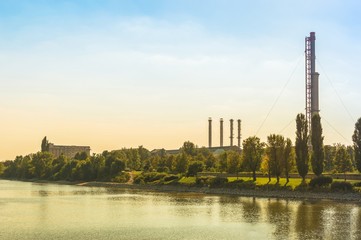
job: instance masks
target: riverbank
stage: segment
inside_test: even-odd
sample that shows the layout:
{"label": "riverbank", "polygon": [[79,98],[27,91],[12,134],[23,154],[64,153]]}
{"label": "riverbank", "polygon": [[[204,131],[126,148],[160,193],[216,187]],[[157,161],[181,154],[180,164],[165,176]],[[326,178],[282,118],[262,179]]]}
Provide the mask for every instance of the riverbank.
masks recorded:
{"label": "riverbank", "polygon": [[322,192],[300,191],[276,190],[269,190],[259,189],[251,190],[220,188],[199,187],[182,185],[164,185],[142,184],[126,184],[122,183],[102,182],[84,182],[75,184],[79,186],[98,187],[117,188],[132,189],[153,191],[166,192],[182,192],[197,193],[217,195],[231,195],[245,197],[270,198],[283,199],[308,200],[330,200],[337,201],[354,202],[361,203],[361,194],[357,192]]}
{"label": "riverbank", "polygon": [[307,200],[330,200],[340,202],[350,202],[361,203],[361,193],[357,192],[324,192],[320,191],[316,192],[315,191],[279,190],[253,189],[255,190],[219,188],[200,187],[183,185],[170,185],[148,184],[133,184],[125,183],[103,182],[91,181],[93,182],[82,182],[60,181],[36,180],[15,180],[20,181],[32,182],[42,184],[52,184],[71,185],[87,187],[96,187],[113,188],[128,189],[152,191],[162,192],[185,193],[195,193],[215,195],[228,195],[244,197],[269,198],[280,199]]}

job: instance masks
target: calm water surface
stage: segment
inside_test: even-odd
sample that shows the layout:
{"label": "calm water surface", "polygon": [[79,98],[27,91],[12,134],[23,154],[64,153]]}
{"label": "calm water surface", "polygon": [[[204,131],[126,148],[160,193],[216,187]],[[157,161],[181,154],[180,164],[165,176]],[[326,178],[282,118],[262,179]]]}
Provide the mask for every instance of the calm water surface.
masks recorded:
{"label": "calm water surface", "polygon": [[60,239],[185,239],[324,239],[361,239],[361,210],[360,205],[348,203],[338,203],[330,201],[297,201],[224,196],[217,196],[183,193],[161,193],[130,190],[85,187],[49,184],[41,184],[0,180],[0,239],[49,239],[53,240]]}

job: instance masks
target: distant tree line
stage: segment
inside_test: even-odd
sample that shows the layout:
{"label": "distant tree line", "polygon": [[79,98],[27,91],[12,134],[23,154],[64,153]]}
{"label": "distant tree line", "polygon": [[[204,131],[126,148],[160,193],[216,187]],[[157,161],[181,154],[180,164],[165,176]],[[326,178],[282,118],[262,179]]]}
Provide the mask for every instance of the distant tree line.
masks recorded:
{"label": "distant tree line", "polygon": [[312,118],[311,126],[313,135],[309,137],[308,125],[304,114],[298,114],[296,118],[296,137],[294,147],[291,140],[279,134],[270,134],[267,138],[267,142],[262,142],[257,136],[252,136],[243,140],[243,151],[227,151],[213,153],[206,147],[199,148],[193,143],[188,141],[184,143],[177,154],[169,154],[163,149],[150,151],[142,146],[135,148],[107,151],[89,156],[84,152],[78,153],[72,158],[68,158],[63,155],[55,158],[49,151],[47,138],[43,139],[40,152],[23,156],[18,156],[12,161],[0,162],[0,177],[14,179],[35,179],[81,181],[108,181],[125,182],[130,179],[128,171],[159,172],[177,174],[182,174],[186,176],[196,176],[198,172],[214,172],[229,173],[250,172],[255,182],[258,172],[266,174],[269,178],[274,177],[279,181],[280,177],[285,177],[288,183],[289,173],[297,173],[304,179],[311,170],[317,176],[321,176],[323,172],[334,173],[344,173],[351,172],[356,169],[361,172],[361,117],[356,123],[354,133],[352,137],[354,146],[346,146],[339,144],[324,146],[320,116],[316,113]]}

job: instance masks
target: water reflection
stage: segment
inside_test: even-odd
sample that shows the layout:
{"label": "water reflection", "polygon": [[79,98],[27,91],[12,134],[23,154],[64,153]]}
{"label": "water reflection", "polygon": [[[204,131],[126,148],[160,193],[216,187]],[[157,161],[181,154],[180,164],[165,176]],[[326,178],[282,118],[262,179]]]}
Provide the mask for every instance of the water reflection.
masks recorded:
{"label": "water reflection", "polygon": [[242,214],[245,221],[249,223],[255,223],[259,222],[260,216],[261,208],[259,204],[256,199],[257,198],[244,198],[242,202]]}
{"label": "water reflection", "polygon": [[21,239],[24,235],[31,239],[119,239],[119,235],[123,239],[303,239],[361,239],[361,208],[358,204],[339,203],[328,201],[298,201],[252,198],[229,196],[217,196],[189,193],[159,193],[128,189],[118,189],[83,187],[61,185],[24,183],[4,181],[0,181],[0,239]]}

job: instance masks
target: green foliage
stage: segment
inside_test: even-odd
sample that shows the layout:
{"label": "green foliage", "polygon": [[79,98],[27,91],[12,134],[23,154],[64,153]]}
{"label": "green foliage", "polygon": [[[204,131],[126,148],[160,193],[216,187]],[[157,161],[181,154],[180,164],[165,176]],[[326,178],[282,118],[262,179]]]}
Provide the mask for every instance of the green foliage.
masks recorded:
{"label": "green foliage", "polygon": [[123,161],[119,159],[115,159],[111,164],[110,171],[110,176],[113,177],[119,174],[120,172],[125,170],[125,165],[124,161]]}
{"label": "green foliage", "polygon": [[[149,183],[161,180],[164,180],[162,179],[168,175],[165,173],[150,172],[148,173],[144,173],[142,174],[143,178],[143,180],[145,183]],[[138,176],[139,177],[142,175]]]}
{"label": "green foliage", "polygon": [[318,187],[322,187],[329,186],[333,181],[332,177],[322,176],[317,176],[319,177],[312,178],[310,181],[309,186],[312,188]]}
{"label": "green foliage", "polygon": [[325,172],[329,172],[333,170],[334,168],[334,161],[336,150],[336,146],[326,145],[324,147],[324,168]]}
{"label": "green foliage", "polygon": [[238,173],[240,169],[241,161],[241,155],[237,152],[233,151],[229,151],[227,155],[227,172],[230,173]]}
{"label": "green foliage", "polygon": [[86,152],[79,152],[75,154],[74,159],[79,160],[85,160],[89,157],[88,156]]}
{"label": "green foliage", "polygon": [[243,190],[251,190],[256,189],[256,182],[252,180],[250,180],[244,181],[243,179],[239,179],[232,182],[228,182],[227,185],[228,188],[233,188]]}
{"label": "green foliage", "polygon": [[279,181],[279,179],[282,172],[282,165],[284,162],[285,153],[284,155],[285,143],[285,141],[283,136],[274,134],[272,134],[268,136],[268,144],[267,153],[269,160],[269,165],[271,172],[277,179],[277,184]]}
{"label": "green foliage", "polygon": [[176,158],[175,171],[177,173],[186,173],[186,172],[188,168],[189,161],[189,157],[184,153],[180,153]]}
{"label": "green foliage", "polygon": [[285,185],[288,184],[289,178],[289,173],[293,167],[294,165],[294,152],[292,146],[292,142],[288,137],[285,141],[285,143],[283,151],[283,168],[286,178],[287,181]]}
{"label": "green foliage", "polygon": [[255,136],[245,139],[243,142],[242,160],[246,170],[252,171],[253,175],[253,180],[256,181],[256,171],[259,171],[261,164],[263,152],[264,152],[264,148],[265,144],[261,142],[259,138]]}
{"label": "green foliage", "polygon": [[335,158],[334,160],[335,170],[340,173],[344,173],[345,175],[345,181],[346,179],[346,172],[352,171],[352,164],[349,153],[348,152],[345,146],[339,144],[338,146],[337,144]]}
{"label": "green foliage", "polygon": [[187,173],[187,177],[192,176],[196,176],[198,172],[202,172],[204,168],[204,163],[201,161],[193,161],[195,162],[191,162],[188,167]]}
{"label": "green foliage", "polygon": [[53,159],[53,155],[51,153],[47,152],[38,152],[32,156],[32,166],[30,171],[31,171],[35,178],[44,179],[50,177],[51,173],[52,163]]}
{"label": "green foliage", "polygon": [[187,142],[184,142],[183,147],[182,145],[181,151],[188,156],[195,156],[197,154],[196,147],[197,146],[193,145],[195,144],[189,141],[185,141]]}
{"label": "green foliage", "polygon": [[208,186],[210,183],[210,182],[214,181],[212,180],[216,178],[213,176],[200,176],[202,177],[197,177],[195,183],[196,185],[200,187],[204,186]]}
{"label": "green foliage", "polygon": [[322,136],[322,132],[321,119],[319,115],[320,114],[314,114],[312,117],[311,126],[312,130],[312,134],[311,138],[312,148],[311,163],[313,171],[315,175],[319,176],[322,174],[323,170],[324,160],[324,156],[323,141],[324,137]]}
{"label": "green foliage", "polygon": [[224,186],[227,182],[228,184],[228,179],[224,177],[220,177],[218,176],[209,180],[209,185],[211,188],[215,188]]}
{"label": "green foliage", "polygon": [[225,152],[221,153],[218,157],[218,170],[221,172],[226,172],[226,171],[228,167],[227,166],[227,152]]}
{"label": "green foliage", "polygon": [[112,182],[124,183],[128,182],[130,178],[130,174],[126,172],[122,172],[122,173],[116,176],[111,179]]}
{"label": "green foliage", "polygon": [[335,191],[352,192],[353,190],[353,185],[349,182],[344,181],[342,182],[338,181],[331,183],[331,190],[334,191]]}
{"label": "green foliage", "polygon": [[352,137],[354,150],[356,166],[358,171],[361,172],[361,118],[359,118],[356,123],[355,126],[354,132]]}
{"label": "green foliage", "polygon": [[3,163],[1,161],[0,164],[0,177],[1,177],[3,173],[5,168]]}
{"label": "green foliage", "polygon": [[145,183],[144,179],[144,175],[140,174],[140,175],[135,176],[133,182],[135,184],[144,184]]}
{"label": "green foliage", "polygon": [[296,140],[295,144],[296,162],[298,172],[303,179],[304,181],[308,171],[308,161],[309,157],[308,148],[308,128],[307,121],[304,114],[298,114],[296,118]]}
{"label": "green foliage", "polygon": [[179,180],[179,176],[177,175],[168,175],[164,177],[164,181],[167,182],[177,180]]}

